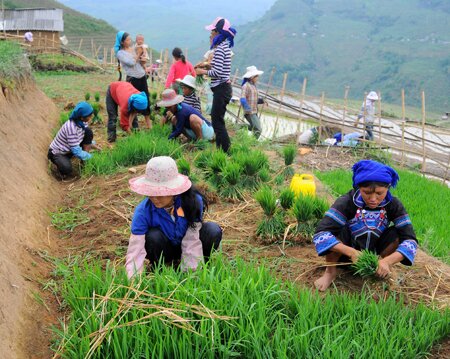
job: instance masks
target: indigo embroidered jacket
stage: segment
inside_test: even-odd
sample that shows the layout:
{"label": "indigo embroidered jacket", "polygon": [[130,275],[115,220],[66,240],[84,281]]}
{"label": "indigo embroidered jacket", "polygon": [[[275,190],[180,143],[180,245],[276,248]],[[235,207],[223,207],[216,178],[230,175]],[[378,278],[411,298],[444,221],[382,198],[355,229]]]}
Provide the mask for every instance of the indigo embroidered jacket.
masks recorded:
{"label": "indigo embroidered jacket", "polygon": [[348,230],[351,237],[351,246],[358,249],[373,249],[376,242],[387,229],[392,221],[397,231],[400,243],[397,252],[401,253],[405,258],[402,263],[408,265],[412,265],[416,256],[417,248],[417,241],[413,227],[409,216],[400,200],[389,193],[377,209],[371,209],[367,207],[363,200],[359,190],[352,190],[338,199],[326,213],[324,217],[319,223],[313,238],[313,242],[319,255],[324,255],[333,247],[342,241],[338,240],[344,230]]}

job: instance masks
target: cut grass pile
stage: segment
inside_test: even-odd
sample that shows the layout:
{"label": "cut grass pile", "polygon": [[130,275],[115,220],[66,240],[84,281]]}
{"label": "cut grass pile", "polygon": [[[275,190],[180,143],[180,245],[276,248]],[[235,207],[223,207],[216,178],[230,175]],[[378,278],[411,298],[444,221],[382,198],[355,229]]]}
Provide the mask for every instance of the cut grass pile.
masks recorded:
{"label": "cut grass pile", "polygon": [[71,310],[70,317],[56,330],[57,338],[53,349],[64,358],[219,358],[228,357],[261,358],[423,358],[434,343],[450,332],[450,311],[441,312],[419,305],[414,308],[403,305],[398,298],[391,297],[380,303],[364,296],[337,294],[321,296],[306,289],[299,289],[274,277],[262,266],[239,259],[229,261],[219,255],[214,255],[208,264],[195,272],[183,273],[165,265],[129,284],[122,266],[116,267],[109,262],[103,270],[98,261],[80,261],[73,266],[61,265],[55,270],[60,276],[59,286],[62,290],[64,302]]}
{"label": "cut grass pile", "polygon": [[[400,178],[397,188],[391,190],[393,195],[399,198],[402,202],[411,218],[415,230],[419,240],[419,246],[425,249],[434,256],[439,257],[447,263],[450,263],[450,240],[448,226],[448,221],[450,217],[450,189],[436,181],[425,178],[418,174],[403,170],[397,170],[399,174]],[[350,190],[352,185],[351,172],[346,170],[336,170],[328,172],[317,172],[316,174],[319,179],[330,187],[335,196],[339,196],[346,193]]]}
{"label": "cut grass pile", "polygon": [[171,130],[169,126],[163,127],[156,125],[150,131],[142,131],[118,140],[114,148],[105,150],[96,154],[87,162],[83,168],[83,174],[88,175],[93,175],[111,174],[130,166],[144,164],[151,158],[157,156],[170,156],[177,160],[182,154],[182,149],[179,142],[167,139]]}

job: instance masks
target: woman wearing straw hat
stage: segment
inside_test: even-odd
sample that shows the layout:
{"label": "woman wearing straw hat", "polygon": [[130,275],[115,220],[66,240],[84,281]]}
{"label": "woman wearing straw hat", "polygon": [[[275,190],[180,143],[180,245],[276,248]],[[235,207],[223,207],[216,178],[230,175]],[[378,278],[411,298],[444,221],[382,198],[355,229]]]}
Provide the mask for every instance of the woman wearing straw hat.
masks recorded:
{"label": "woman wearing straw hat", "polygon": [[244,109],[244,116],[250,125],[249,130],[253,131],[257,139],[261,134],[262,129],[259,117],[257,115],[257,105],[263,103],[262,99],[258,99],[258,91],[256,87],[256,84],[259,78],[264,72],[257,69],[256,66],[248,66],[246,72],[243,77],[242,87],[242,91],[240,101]]}
{"label": "woman wearing straw hat", "polygon": [[180,85],[183,95],[184,99],[183,103],[184,103],[194,108],[199,112],[202,113],[201,108],[201,102],[199,98],[196,94],[196,78],[190,75],[186,75],[183,79],[178,79],[177,81]]}
{"label": "woman wearing straw hat", "polygon": [[126,269],[129,278],[142,271],[145,258],[149,259],[152,265],[157,264],[162,257],[166,263],[175,260],[181,259],[181,268],[186,269],[195,269],[203,258],[208,259],[213,249],[218,249],[222,236],[222,230],[217,224],[210,222],[203,222],[203,214],[207,206],[206,199],[192,184],[189,178],[178,173],[177,166],[173,158],[162,156],[152,158],[147,164],[145,175],[129,180],[131,190],[146,197],[135,209],[131,226],[131,234],[126,257]]}
{"label": "woman wearing straw hat", "polygon": [[373,132],[374,123],[375,107],[375,101],[379,100],[378,94],[374,91],[370,91],[366,98],[365,103],[363,103],[359,114],[355,123],[355,128],[362,117],[364,119],[364,123],[366,134],[366,139],[371,141],[374,139]]}
{"label": "woman wearing straw hat", "polygon": [[157,103],[157,106],[167,108],[166,119],[170,121],[174,127],[173,132],[169,135],[169,139],[173,139],[176,138],[183,133],[189,138],[193,140],[204,139],[209,141],[213,139],[214,133],[211,123],[204,118],[197,110],[187,104],[183,103],[184,97],[180,95],[177,95],[173,89],[166,89],[161,96],[162,100]]}
{"label": "woman wearing straw hat", "polygon": [[210,70],[199,68],[196,69],[197,75],[208,75],[211,79],[210,87],[213,93],[213,102],[211,112],[211,117],[212,123],[216,136],[216,145],[224,151],[228,152],[230,145],[230,139],[225,124],[225,116],[226,108],[232,97],[232,90],[230,78],[231,70],[231,59],[232,55],[231,50],[234,44],[234,38],[236,34],[236,30],[232,28],[230,23],[226,18],[217,17],[213,23],[204,28],[210,31],[213,38],[210,49],[214,49],[214,52]]}
{"label": "woman wearing straw hat", "polygon": [[61,177],[64,179],[72,174],[72,167],[71,158],[74,156],[83,161],[89,160],[92,156],[89,152],[91,148],[100,149],[93,141],[93,131],[86,126],[93,117],[93,108],[88,102],[79,102],[70,115],[69,120],[64,123],[51,143],[48,152],[48,159],[55,164]]}

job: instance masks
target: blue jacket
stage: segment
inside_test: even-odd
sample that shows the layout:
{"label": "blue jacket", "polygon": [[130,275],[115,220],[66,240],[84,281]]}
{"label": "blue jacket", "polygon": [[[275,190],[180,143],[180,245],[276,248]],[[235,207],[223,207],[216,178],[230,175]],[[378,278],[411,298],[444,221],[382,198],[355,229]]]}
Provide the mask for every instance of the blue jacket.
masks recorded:
{"label": "blue jacket", "polygon": [[184,128],[191,129],[190,124],[189,117],[193,114],[198,116],[211,127],[211,123],[204,118],[201,113],[192,107],[184,103],[178,105],[177,113],[173,114],[177,117],[177,122],[173,131],[169,136],[169,140],[170,139],[176,138],[183,133]]}

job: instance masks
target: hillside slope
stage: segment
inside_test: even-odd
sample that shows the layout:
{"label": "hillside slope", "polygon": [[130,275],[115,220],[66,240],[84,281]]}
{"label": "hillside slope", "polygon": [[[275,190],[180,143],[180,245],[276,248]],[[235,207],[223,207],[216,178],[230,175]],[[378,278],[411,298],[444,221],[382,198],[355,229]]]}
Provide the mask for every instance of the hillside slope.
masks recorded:
{"label": "hillside slope", "polygon": [[436,111],[450,110],[450,2],[445,0],[381,0],[377,1],[345,0],[278,0],[262,18],[241,28],[236,43],[234,64],[242,70],[247,66],[253,64],[267,71],[273,66],[277,68],[279,84],[282,72],[288,72],[288,86],[295,91],[299,90],[303,77],[308,77],[308,94],[317,95],[324,90],[328,97],[343,97],[345,84],[351,86],[350,97],[361,98],[364,92],[372,89],[381,91],[384,101],[396,103],[400,101],[400,90],[405,87],[408,104],[420,107],[420,90],[426,90],[427,107]]}

